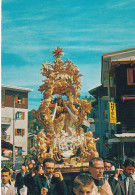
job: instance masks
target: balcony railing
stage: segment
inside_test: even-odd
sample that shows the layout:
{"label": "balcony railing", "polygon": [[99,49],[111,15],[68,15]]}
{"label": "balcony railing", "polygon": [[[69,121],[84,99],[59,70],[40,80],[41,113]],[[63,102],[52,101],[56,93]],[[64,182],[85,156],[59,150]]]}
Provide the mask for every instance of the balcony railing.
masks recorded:
{"label": "balcony railing", "polygon": [[1,139],[5,141],[10,141],[10,135],[1,135]]}

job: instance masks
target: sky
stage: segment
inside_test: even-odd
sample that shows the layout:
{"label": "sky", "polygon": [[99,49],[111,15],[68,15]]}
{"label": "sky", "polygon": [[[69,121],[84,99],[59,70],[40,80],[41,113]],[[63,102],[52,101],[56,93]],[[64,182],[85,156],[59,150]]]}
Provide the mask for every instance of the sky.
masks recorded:
{"label": "sky", "polygon": [[82,87],[81,91],[82,96],[88,94],[89,90],[101,84],[101,56],[106,53],[135,47],[135,0],[65,0],[3,0],[1,8],[1,74],[2,76],[1,83],[5,85],[28,88],[33,89],[33,92],[29,92],[29,110],[38,109],[41,102],[42,95],[38,90],[39,86],[43,84],[42,80],[45,80],[41,73],[42,64],[46,61],[49,62],[53,62],[54,60],[52,52],[57,46],[63,48],[64,54],[61,59],[63,60],[70,59],[78,68],[83,76],[81,77],[82,83]]}

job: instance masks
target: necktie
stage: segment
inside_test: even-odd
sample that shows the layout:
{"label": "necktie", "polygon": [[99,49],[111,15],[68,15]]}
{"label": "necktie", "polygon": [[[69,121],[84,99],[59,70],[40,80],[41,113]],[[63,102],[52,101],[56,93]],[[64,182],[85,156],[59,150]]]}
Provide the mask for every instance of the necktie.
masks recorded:
{"label": "necktie", "polygon": [[52,178],[48,179],[48,188],[50,188],[51,184],[51,179]]}
{"label": "necktie", "polygon": [[124,185],[125,195],[127,195],[127,189],[126,182],[127,178],[125,178],[124,181]]}

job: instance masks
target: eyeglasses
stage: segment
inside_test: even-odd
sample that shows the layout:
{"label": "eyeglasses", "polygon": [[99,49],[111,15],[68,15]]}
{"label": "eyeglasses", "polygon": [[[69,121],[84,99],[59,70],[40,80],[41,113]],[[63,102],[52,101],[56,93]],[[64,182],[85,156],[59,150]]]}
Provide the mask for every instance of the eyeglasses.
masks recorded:
{"label": "eyeglasses", "polygon": [[104,167],[92,167],[95,168],[97,170],[104,170]]}
{"label": "eyeglasses", "polygon": [[111,166],[105,166],[105,168],[111,168]]}

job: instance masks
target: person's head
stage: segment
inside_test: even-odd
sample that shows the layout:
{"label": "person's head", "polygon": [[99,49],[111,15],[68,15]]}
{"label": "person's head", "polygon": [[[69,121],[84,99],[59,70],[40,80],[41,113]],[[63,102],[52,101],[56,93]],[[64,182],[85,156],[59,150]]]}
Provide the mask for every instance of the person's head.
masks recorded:
{"label": "person's head", "polygon": [[94,158],[92,158],[89,162],[89,172],[91,173],[92,177],[98,180],[103,177],[104,169],[104,164],[102,158],[96,157]]}
{"label": "person's head", "polygon": [[24,173],[25,173],[26,169],[25,165],[23,163],[21,167],[21,172]]}
{"label": "person's head", "polygon": [[82,174],[78,176],[74,179],[74,183],[73,190],[76,195],[91,195],[93,190],[94,185],[94,181],[92,177],[90,175],[84,174]]}
{"label": "person's head", "polygon": [[28,172],[29,172],[29,168],[27,164],[25,167],[25,171]]}
{"label": "person's head", "polygon": [[8,184],[11,177],[10,174],[10,170],[6,167],[4,167],[1,172],[1,178],[2,182],[4,185]]}
{"label": "person's head", "polygon": [[134,172],[135,166],[135,162],[134,161],[130,159],[126,159],[123,165],[123,170],[124,174],[128,177],[132,176],[132,175]]}
{"label": "person's head", "polygon": [[31,163],[34,164],[35,164],[35,162],[32,158]]}
{"label": "person's head", "polygon": [[12,167],[13,168],[16,166],[13,164]]}
{"label": "person's head", "polygon": [[62,151],[61,153],[61,150],[58,150],[58,154],[61,155]]}
{"label": "person's head", "polygon": [[106,158],[104,161],[104,167],[106,171],[110,171],[111,169],[111,165],[112,167],[111,161],[107,160]]}
{"label": "person's head", "polygon": [[36,176],[41,175],[45,174],[44,173],[43,166],[41,164],[37,164],[34,170],[35,170],[35,172]]}
{"label": "person's head", "polygon": [[46,158],[43,162],[43,165],[45,173],[48,177],[52,177],[54,170],[54,160],[50,158]]}
{"label": "person's head", "polygon": [[34,166],[31,162],[28,166],[29,171],[30,173],[33,172],[33,168]]}

